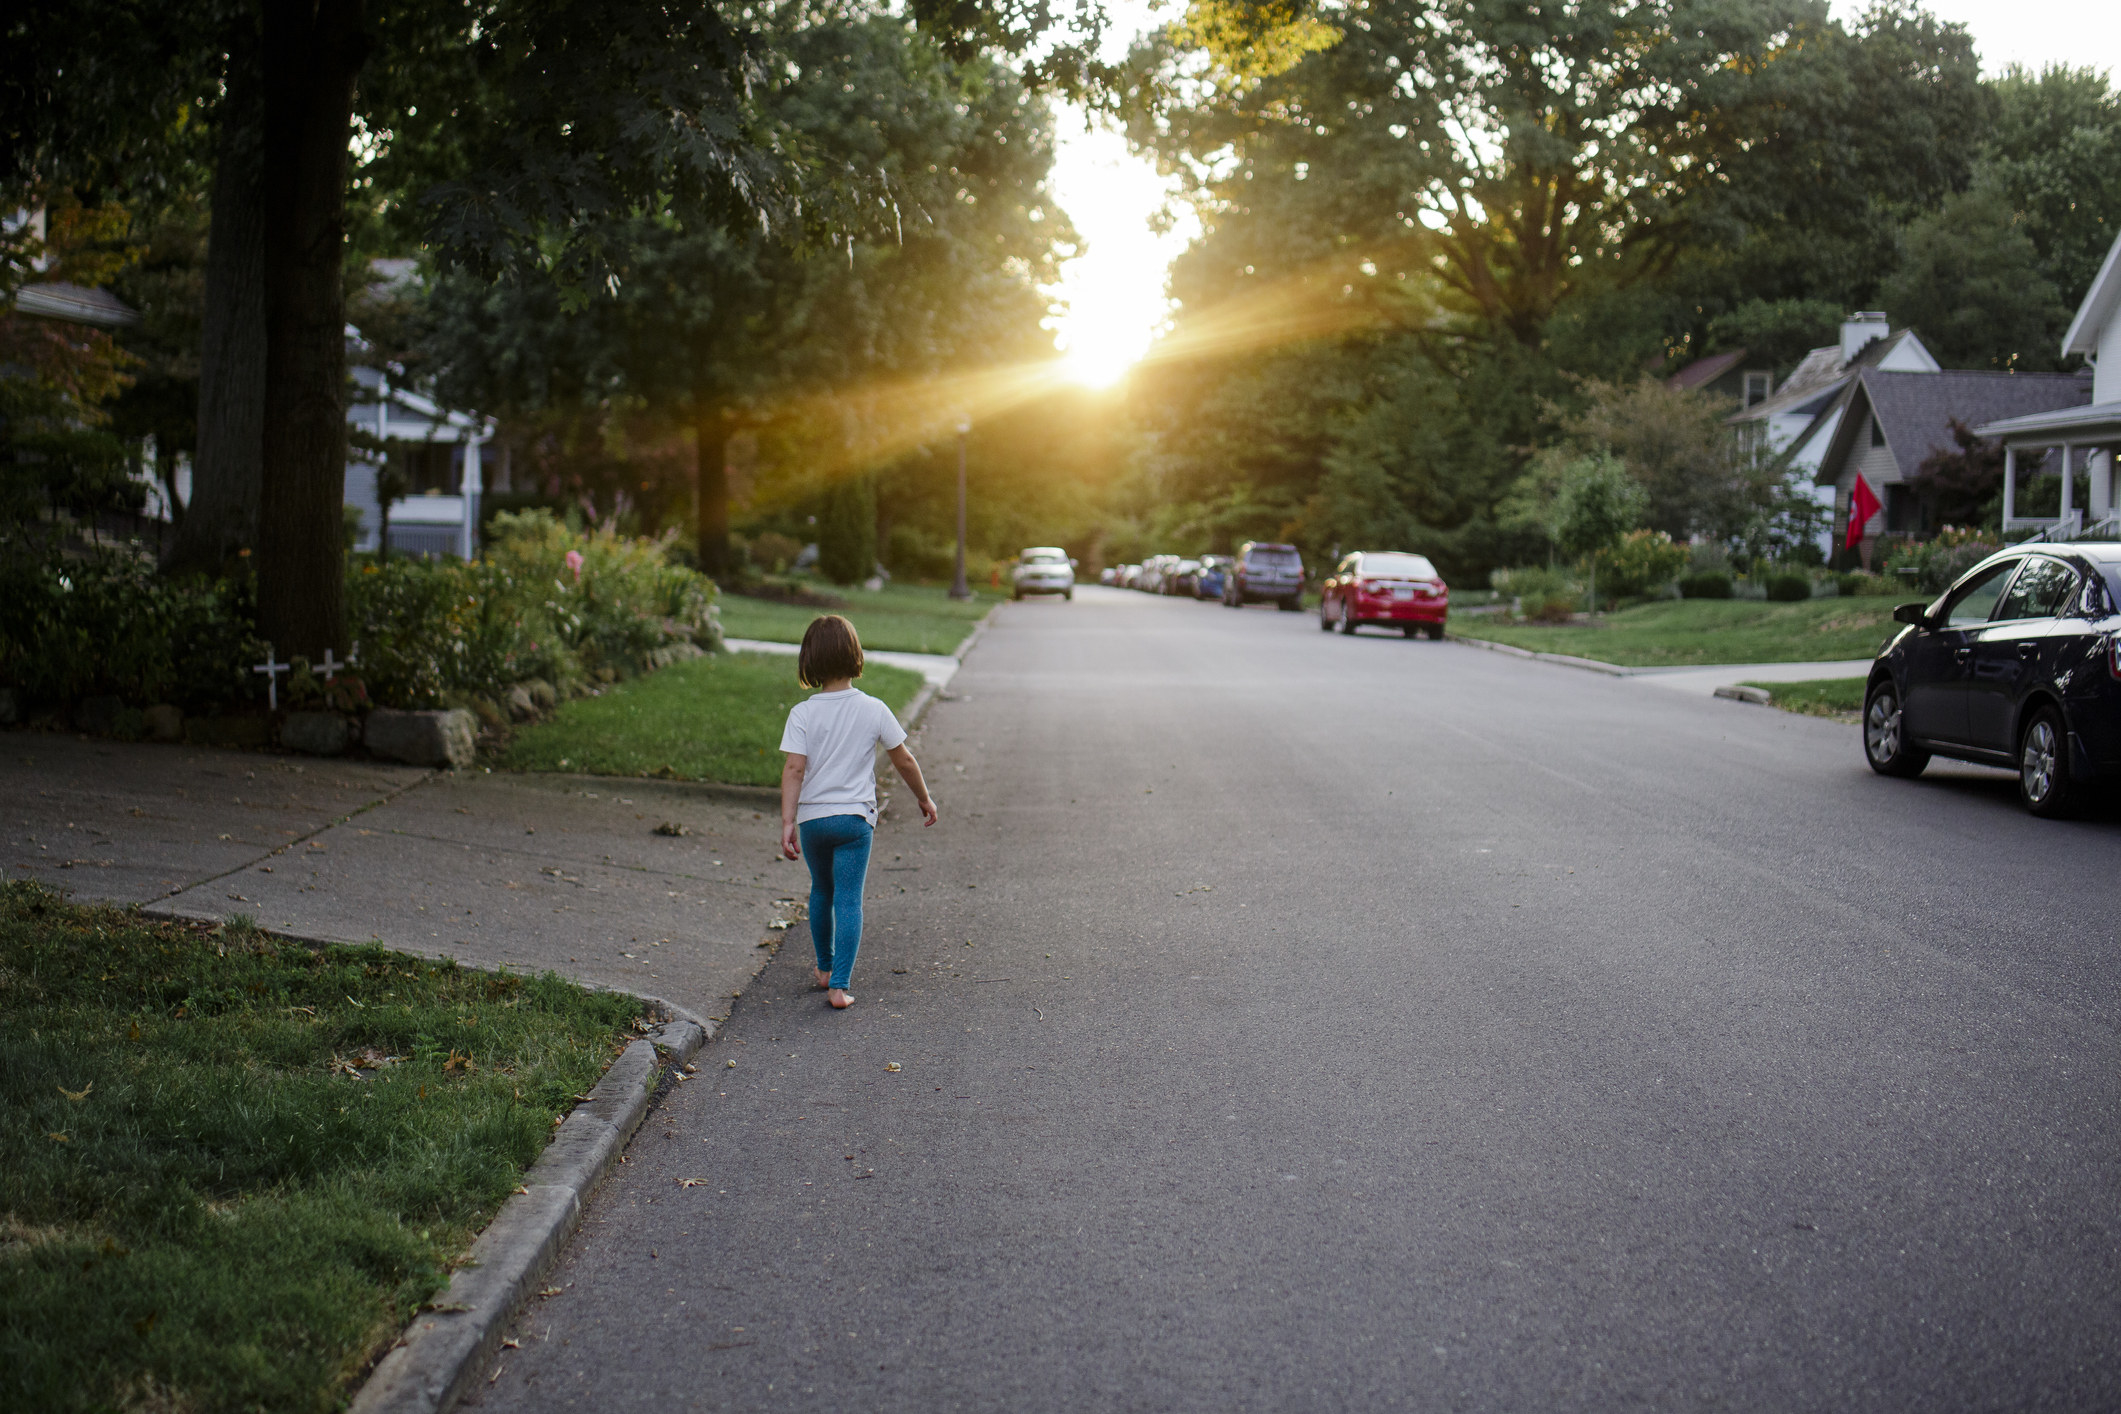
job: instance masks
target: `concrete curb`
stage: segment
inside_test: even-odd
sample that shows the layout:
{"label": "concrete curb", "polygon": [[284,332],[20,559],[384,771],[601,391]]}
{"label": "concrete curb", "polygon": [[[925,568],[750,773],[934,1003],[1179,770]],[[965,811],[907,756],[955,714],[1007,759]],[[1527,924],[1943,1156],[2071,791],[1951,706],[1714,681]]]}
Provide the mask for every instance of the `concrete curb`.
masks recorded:
{"label": "concrete curb", "polygon": [[523,1185],[476,1240],[466,1262],[456,1270],[446,1290],[415,1318],[377,1365],[350,1406],[351,1414],[442,1414],[469,1392],[481,1369],[498,1350],[505,1331],[574,1233],[586,1204],[648,1112],[662,1073],[659,1052],[681,1067],[715,1035],[714,1024],[652,997],[641,1000],[666,1014],[664,1024],[650,1037],[631,1043],[581,1104],[566,1117],[551,1143],[525,1176]]}
{"label": "concrete curb", "polygon": [[1447,630],[1447,636],[1452,640],[1466,645],[1515,657],[1567,666],[1615,677],[1631,677],[1650,670],[1626,667],[1571,655],[1537,652],[1502,643],[1468,637]]}

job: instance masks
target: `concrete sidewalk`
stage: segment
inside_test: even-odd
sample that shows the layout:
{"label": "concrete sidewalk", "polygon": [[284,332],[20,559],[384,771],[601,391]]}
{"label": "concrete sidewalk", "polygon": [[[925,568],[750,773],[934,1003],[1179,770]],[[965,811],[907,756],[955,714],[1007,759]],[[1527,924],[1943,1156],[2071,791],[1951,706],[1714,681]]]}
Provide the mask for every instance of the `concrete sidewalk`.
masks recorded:
{"label": "concrete sidewalk", "polygon": [[1713,695],[1717,687],[1747,682],[1781,683],[1867,677],[1874,660],[1868,659],[1796,663],[1747,664],[1661,669],[1637,669],[1628,674],[1632,680],[1670,689],[1702,695]]}
{"label": "concrete sidewalk", "polygon": [[376,941],[413,954],[455,957],[471,965],[557,971],[582,981],[660,997],[703,1016],[720,1018],[765,960],[773,922],[791,920],[807,881],[800,865],[778,859],[776,797],[768,790],[575,776],[451,775],[377,764],[10,732],[0,743],[8,876],[36,878],[81,900],[142,905],[152,914],[212,920],[245,913],[270,930],[331,941]]}
{"label": "concrete sidewalk", "polygon": [[[976,633],[967,637],[957,655],[930,654],[864,649],[864,659],[881,664],[903,668],[920,673],[928,684],[938,690],[945,688],[960,666],[960,656],[976,638]],[[725,646],[729,651],[757,652],[794,656],[800,652],[800,644],[748,639],[724,639]]]}

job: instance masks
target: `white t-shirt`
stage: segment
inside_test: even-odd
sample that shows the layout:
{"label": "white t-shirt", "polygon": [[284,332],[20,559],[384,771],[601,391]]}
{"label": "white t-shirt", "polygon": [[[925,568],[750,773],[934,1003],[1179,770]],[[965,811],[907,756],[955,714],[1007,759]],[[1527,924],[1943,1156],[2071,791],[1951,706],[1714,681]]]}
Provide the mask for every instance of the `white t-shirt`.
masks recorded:
{"label": "white t-shirt", "polygon": [[876,818],[876,781],[874,751],[880,745],[888,750],[902,744],[908,736],[891,709],[877,698],[851,687],[837,692],[815,694],[790,710],[779,749],[808,758],[796,813],[797,823],[836,815],[861,814],[874,826]]}

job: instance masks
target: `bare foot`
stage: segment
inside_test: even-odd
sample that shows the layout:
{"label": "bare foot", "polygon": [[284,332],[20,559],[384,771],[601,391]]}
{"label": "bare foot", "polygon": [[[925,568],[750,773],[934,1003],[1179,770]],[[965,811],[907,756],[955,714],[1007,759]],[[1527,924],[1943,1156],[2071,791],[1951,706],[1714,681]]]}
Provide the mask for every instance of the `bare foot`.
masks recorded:
{"label": "bare foot", "polygon": [[854,1004],[855,999],[851,992],[844,989],[829,989],[828,994],[828,1002],[835,1009],[846,1009]]}
{"label": "bare foot", "polygon": [[821,969],[816,971],[817,987],[821,990],[830,989],[830,975],[829,971]]}

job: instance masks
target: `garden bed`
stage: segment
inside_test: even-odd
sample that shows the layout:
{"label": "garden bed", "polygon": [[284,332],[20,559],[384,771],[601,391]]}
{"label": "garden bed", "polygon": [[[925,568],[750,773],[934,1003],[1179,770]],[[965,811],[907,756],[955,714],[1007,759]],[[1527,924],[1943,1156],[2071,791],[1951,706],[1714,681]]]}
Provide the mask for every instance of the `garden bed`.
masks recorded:
{"label": "garden bed", "polygon": [[[786,653],[727,653],[673,665],[654,674],[615,685],[595,696],[564,703],[551,720],[521,728],[500,754],[498,764],[526,771],[562,771],[769,786],[779,784],[783,760],[779,745],[788,710],[809,694],[796,682],[797,658]],[[856,685],[902,712],[924,684],[919,673],[872,663]]]}
{"label": "garden bed", "polygon": [[1848,598],[1833,597],[1789,603],[1745,600],[1679,600],[1655,602],[1601,616],[1588,623],[1550,626],[1501,623],[1484,617],[1470,636],[1540,652],[1567,654],[1624,666],[1676,666],[1700,664],[1837,661],[1871,657],[1896,629],[1890,617],[1896,597]]}
{"label": "garden bed", "polygon": [[33,884],[0,885],[0,1167],[9,1177],[0,1230],[0,1404],[25,1410],[337,1408],[508,1197],[567,1112],[632,1038],[639,1001],[544,977],[487,974],[371,948],[315,948],[243,928],[147,922],[128,911],[71,907]]}

